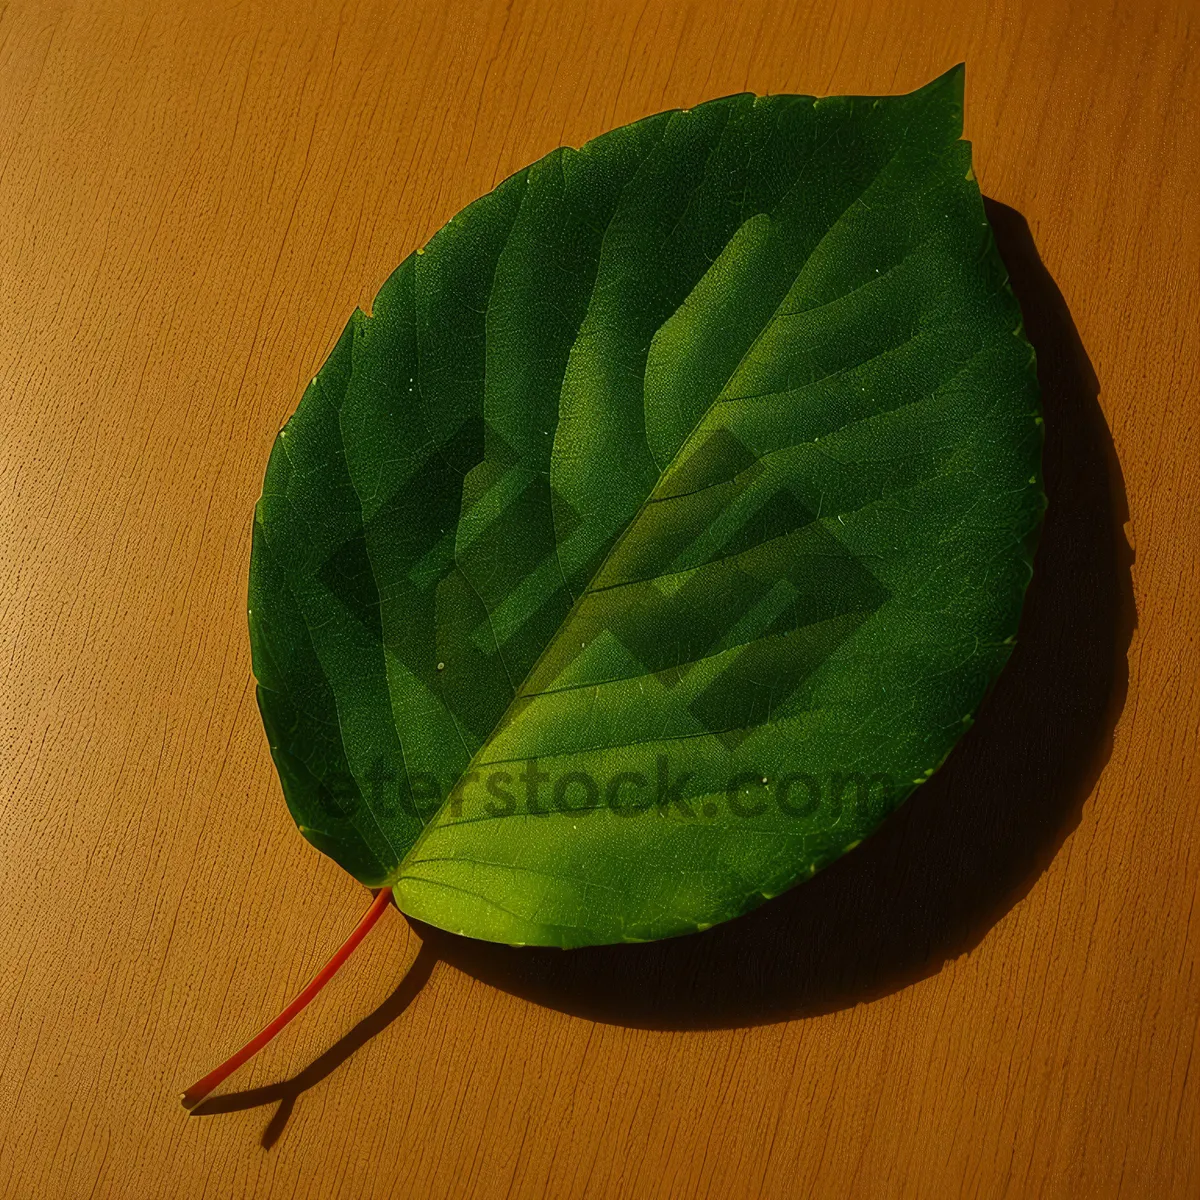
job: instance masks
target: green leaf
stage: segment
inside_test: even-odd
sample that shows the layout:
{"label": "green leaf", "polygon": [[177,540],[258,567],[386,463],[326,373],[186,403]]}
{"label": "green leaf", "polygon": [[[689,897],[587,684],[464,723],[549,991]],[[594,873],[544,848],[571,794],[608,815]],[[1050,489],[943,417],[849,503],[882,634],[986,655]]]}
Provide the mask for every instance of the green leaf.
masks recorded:
{"label": "green leaf", "polygon": [[566,946],[658,938],[704,928],[753,908],[849,850],[945,760],[1010,653],[1045,502],[1040,484],[1041,426],[1032,351],[994,245],[961,131],[963,72],[958,67],[912,95],[886,98],[732,97],[649,118],[547,156],[468,207],[390,276],[368,316],[357,312],[274,446],[255,523],[249,614],[260,705],[287,799],[304,836],[367,884],[390,884],[405,913],[481,939]]}

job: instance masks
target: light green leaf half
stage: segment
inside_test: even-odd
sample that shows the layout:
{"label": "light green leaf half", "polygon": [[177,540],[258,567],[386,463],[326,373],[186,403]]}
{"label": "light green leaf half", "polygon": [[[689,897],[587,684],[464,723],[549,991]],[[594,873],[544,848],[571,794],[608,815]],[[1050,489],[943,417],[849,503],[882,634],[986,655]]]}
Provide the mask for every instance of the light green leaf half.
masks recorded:
{"label": "light green leaf half", "polygon": [[275,444],[255,519],[249,616],[260,705],[289,806],[306,837],[366,884],[390,884],[405,913],[478,939],[565,946],[666,937],[723,922],[804,879],[857,843],[944,761],[1010,653],[1045,501],[1040,484],[1041,425],[1032,352],[992,238],[961,132],[963,72],[959,67],[912,95],[882,98],[734,97],[651,117],[543,158],[467,208],[393,273],[367,316],[357,312]]}

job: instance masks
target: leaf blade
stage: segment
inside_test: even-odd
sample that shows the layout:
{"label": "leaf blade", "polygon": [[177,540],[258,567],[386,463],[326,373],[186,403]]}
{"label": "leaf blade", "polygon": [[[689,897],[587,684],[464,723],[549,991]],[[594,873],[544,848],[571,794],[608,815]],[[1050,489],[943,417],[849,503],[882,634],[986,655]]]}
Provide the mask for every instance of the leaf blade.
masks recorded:
{"label": "leaf blade", "polygon": [[1040,515],[1040,431],[1031,359],[961,141],[961,70],[910,96],[876,100],[732,97],[616,130],[576,152],[558,150],[469,208],[385,284],[372,317],[357,323],[339,430],[379,605],[379,643],[412,808],[420,775],[451,797],[409,841],[387,878],[405,912],[476,937],[567,945],[668,936],[727,919],[810,874],[864,835],[946,756],[1008,654]]}

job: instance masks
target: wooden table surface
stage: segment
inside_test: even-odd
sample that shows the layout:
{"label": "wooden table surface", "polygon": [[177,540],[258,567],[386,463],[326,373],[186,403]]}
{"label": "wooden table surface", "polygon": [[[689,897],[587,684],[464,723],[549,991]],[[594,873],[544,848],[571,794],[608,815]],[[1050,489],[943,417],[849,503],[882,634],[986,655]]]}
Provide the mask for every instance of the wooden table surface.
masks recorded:
{"label": "wooden table surface", "polygon": [[[960,1197],[1200,1196],[1198,634],[1200,630],[1200,246],[1197,15],[1192,5],[1051,0],[634,0],[349,0],[345,3],[0,2],[0,862],[0,1195],[7,1197]],[[1047,416],[1048,523],[1016,655],[976,726],[944,771],[875,837],[818,879],[739,923],[669,944],[564,955],[483,947],[412,928],[393,910],[321,1000],[195,1118],[180,1109],[178,1092],[280,1009],[366,908],[367,893],[296,834],[284,806],[254,702],[244,610],[251,515],[272,440],[355,304],[366,305],[393,266],[467,202],[536,156],[652,112],[745,89],[837,94],[906,91],[960,60],[967,61],[967,125],[981,182],[1040,357]]]}

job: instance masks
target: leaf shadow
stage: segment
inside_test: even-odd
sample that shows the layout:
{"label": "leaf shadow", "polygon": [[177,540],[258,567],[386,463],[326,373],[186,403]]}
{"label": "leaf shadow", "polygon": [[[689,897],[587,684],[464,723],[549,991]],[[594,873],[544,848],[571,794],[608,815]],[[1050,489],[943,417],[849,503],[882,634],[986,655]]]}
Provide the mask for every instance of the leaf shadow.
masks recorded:
{"label": "leaf shadow", "polygon": [[735,921],[672,941],[568,951],[511,948],[464,939],[412,922],[442,959],[491,985],[556,1009],[614,1024],[659,1029],[715,1028],[765,1023],[841,1009],[897,991],[940,970],[944,963],[973,949],[1000,918],[1029,891],[1080,819],[1082,808],[1112,750],[1112,734],[1127,692],[1127,652],[1136,623],[1131,577],[1132,554],[1123,530],[1128,514],[1120,466],[1098,401],[1099,385],[1063,297],[1041,261],[1024,217],[990,198],[986,209],[1024,315],[1027,335],[1037,350],[1045,417],[1044,475],[1050,504],[1013,655],[971,729],[940,771],[865,843],[805,884]]}
{"label": "leaf shadow", "polygon": [[427,982],[438,959],[434,945],[424,942],[402,980],[387,998],[332,1046],[292,1078],[273,1084],[208,1098],[190,1111],[190,1116],[201,1117],[245,1110],[275,1103],[279,1105],[261,1136],[261,1146],[268,1150],[277,1142],[291,1116],[299,1096],[327,1078],[359,1049],[393,1023],[411,1004]]}

